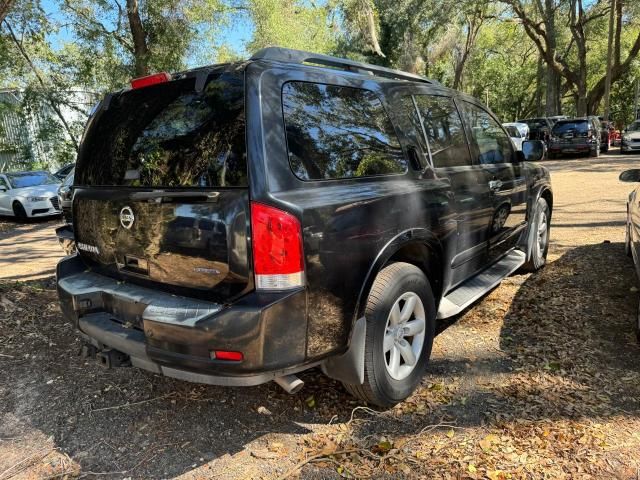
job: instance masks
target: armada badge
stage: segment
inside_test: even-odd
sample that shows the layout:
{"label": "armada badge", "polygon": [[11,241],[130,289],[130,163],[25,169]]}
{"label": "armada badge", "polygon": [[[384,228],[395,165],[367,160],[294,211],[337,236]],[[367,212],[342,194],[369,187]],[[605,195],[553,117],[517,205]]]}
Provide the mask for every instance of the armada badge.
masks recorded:
{"label": "armada badge", "polygon": [[131,208],[126,206],[121,209],[119,216],[120,222],[122,226],[126,229],[130,229],[135,221],[135,217]]}

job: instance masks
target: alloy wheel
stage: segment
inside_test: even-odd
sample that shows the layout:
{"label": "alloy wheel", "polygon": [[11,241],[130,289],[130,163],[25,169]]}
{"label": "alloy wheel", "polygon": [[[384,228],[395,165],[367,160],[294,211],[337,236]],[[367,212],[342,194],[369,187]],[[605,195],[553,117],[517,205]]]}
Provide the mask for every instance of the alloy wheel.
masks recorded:
{"label": "alloy wheel", "polygon": [[421,355],[425,337],[425,310],[421,298],[414,292],[406,292],[395,301],[387,320],[383,344],[383,352],[387,371],[394,380],[401,380],[409,376],[416,366]]}

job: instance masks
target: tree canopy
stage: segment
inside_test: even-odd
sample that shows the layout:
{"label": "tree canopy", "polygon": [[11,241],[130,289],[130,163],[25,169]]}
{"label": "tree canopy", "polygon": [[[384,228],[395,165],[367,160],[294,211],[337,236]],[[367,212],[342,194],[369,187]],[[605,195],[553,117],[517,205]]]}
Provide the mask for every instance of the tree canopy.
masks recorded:
{"label": "tree canopy", "polygon": [[311,3],[307,0],[0,0],[0,66],[3,88],[20,92],[19,112],[26,118],[49,112],[38,124],[37,137],[51,147],[51,164],[73,160],[90,105],[107,92],[123,88],[131,78],[158,71],[177,71],[196,66],[242,58],[262,47],[276,45],[338,55],[422,74],[483,99],[505,122],[528,116],[563,114],[602,114],[605,85],[610,10],[614,9],[611,69],[611,116],[619,125],[629,122],[633,117],[634,80],[640,77],[640,2],[629,0],[499,0],[326,0]]}

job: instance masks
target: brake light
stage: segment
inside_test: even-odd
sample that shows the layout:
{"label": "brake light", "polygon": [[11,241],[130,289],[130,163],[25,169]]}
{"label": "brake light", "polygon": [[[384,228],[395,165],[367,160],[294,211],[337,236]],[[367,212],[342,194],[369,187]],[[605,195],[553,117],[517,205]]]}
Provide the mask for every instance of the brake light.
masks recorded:
{"label": "brake light", "polygon": [[300,223],[296,217],[279,209],[258,203],[252,201],[251,211],[252,242],[256,288],[263,290],[279,290],[300,287],[304,285],[304,265],[302,235]]}
{"label": "brake light", "polygon": [[146,87],[157,84],[169,82],[171,79],[171,75],[166,72],[161,72],[159,73],[137,78],[132,80],[131,81],[131,86],[133,89],[137,89]]}

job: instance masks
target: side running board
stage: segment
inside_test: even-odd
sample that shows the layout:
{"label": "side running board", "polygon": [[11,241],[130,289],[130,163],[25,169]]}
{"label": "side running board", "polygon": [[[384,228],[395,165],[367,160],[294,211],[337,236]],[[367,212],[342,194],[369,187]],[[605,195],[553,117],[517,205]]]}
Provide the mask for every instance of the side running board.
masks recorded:
{"label": "side running board", "polygon": [[512,250],[493,265],[467,280],[445,296],[441,300],[437,318],[442,319],[452,317],[460,313],[477,300],[497,286],[502,280],[514,272],[525,263],[526,258],[526,254],[519,250]]}

